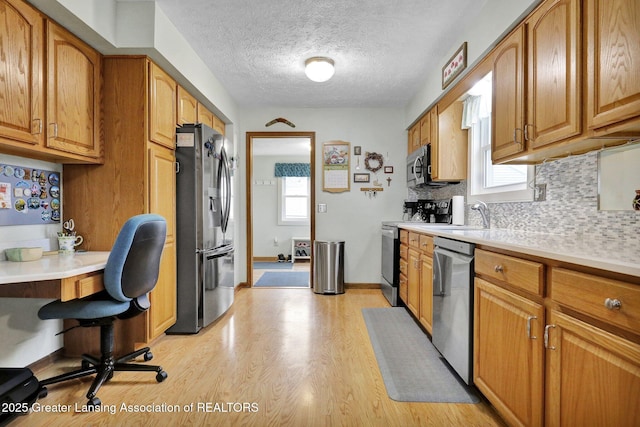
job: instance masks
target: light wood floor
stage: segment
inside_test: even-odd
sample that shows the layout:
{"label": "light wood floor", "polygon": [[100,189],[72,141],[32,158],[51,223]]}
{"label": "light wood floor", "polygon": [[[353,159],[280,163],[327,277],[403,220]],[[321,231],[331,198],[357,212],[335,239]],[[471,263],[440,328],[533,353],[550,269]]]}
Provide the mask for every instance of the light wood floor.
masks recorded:
{"label": "light wood floor", "polygon": [[[52,405],[50,409],[63,409],[67,413],[32,413],[17,420],[12,426],[177,426],[181,425],[236,426],[488,426],[504,425],[487,404],[439,404],[395,402],[388,397],[368,336],[361,309],[365,307],[384,307],[389,305],[378,290],[347,289],[343,295],[316,295],[309,289],[268,289],[244,288],[237,293],[234,305],[222,318],[196,335],[162,337],[153,344],[154,362],[162,365],[169,375],[164,383],[157,383],[152,373],[117,373],[98,393],[105,409],[112,409],[113,413],[74,413],[86,403],[84,395],[90,383],[89,378],[50,386],[48,396],[38,401],[39,405]],[[61,362],[35,374],[40,378],[46,378],[71,366],[70,361]],[[131,413],[123,409],[122,405],[161,405],[156,413],[141,412]],[[168,412],[167,407],[176,405],[176,412]]]}

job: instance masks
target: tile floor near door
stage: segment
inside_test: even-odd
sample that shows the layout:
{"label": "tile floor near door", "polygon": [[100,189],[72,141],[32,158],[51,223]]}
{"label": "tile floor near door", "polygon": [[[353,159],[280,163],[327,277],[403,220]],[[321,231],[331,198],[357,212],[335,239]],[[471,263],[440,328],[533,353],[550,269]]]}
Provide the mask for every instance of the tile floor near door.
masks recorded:
{"label": "tile floor near door", "polygon": [[[237,291],[235,303],[223,317],[197,334],[164,336],[152,343],[153,363],[161,364],[168,374],[167,380],[158,384],[153,373],[119,372],[97,393],[103,403],[102,412],[82,413],[90,380],[86,379],[50,386],[48,396],[38,401],[38,411],[18,419],[12,426],[183,426],[426,426],[489,426],[504,425],[487,404],[441,404],[396,402],[388,397],[369,338],[362,313],[363,307],[389,307],[380,290],[347,289],[346,293],[338,295],[318,295],[307,289],[261,289],[245,288]],[[73,363],[65,359],[35,373],[40,378],[46,378],[71,367]]]}

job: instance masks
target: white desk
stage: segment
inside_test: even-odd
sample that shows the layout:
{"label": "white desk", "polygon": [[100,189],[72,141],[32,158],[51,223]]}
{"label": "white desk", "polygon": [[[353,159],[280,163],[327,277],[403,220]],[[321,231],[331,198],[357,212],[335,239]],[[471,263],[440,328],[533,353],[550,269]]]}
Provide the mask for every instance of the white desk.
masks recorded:
{"label": "white desk", "polygon": [[73,254],[67,254],[47,255],[36,261],[22,262],[0,261],[0,297],[11,297],[58,298],[65,301],[77,298],[81,298],[104,289],[102,281],[102,273],[105,267],[110,252],[81,252]]}

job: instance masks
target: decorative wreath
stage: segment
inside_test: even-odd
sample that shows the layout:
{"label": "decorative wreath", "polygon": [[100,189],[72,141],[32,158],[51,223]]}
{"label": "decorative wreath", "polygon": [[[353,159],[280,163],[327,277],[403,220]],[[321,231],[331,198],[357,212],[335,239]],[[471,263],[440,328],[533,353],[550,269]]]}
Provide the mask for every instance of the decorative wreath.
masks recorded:
{"label": "decorative wreath", "polygon": [[[383,167],[383,155],[373,152],[367,152],[364,162],[365,164],[365,168],[370,171],[375,173]],[[373,165],[370,164],[371,161],[374,161]]]}

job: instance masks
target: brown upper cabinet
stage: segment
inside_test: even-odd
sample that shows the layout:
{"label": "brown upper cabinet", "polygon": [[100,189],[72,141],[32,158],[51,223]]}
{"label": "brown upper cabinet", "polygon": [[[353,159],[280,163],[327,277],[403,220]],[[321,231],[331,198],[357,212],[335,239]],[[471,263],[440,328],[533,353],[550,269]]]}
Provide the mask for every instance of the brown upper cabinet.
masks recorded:
{"label": "brown upper cabinet", "polygon": [[421,142],[420,133],[420,122],[417,122],[409,129],[408,134],[408,143],[407,154],[409,154],[421,147],[420,140]]}
{"label": "brown upper cabinet", "polygon": [[[589,129],[598,129],[640,117],[640,6],[637,0],[586,0],[586,4],[587,70],[586,77],[587,89],[587,125]],[[640,124],[637,119],[632,129],[640,132]]]}
{"label": "brown upper cabinet", "polygon": [[5,152],[63,162],[98,163],[102,162],[102,140],[100,128],[101,100],[101,55],[76,37],[41,14],[27,3],[20,0],[0,0],[0,20],[6,25],[0,26],[0,98],[6,100],[0,111],[0,144]]}
{"label": "brown upper cabinet", "polygon": [[581,73],[581,19],[580,0],[547,0],[538,8],[498,46],[494,54],[493,69],[493,140],[492,161],[498,162],[522,152],[534,149],[581,134],[581,89],[579,77]]}
{"label": "brown upper cabinet", "polygon": [[437,120],[432,120],[431,124],[432,128],[436,127],[437,137],[431,143],[431,167],[432,179],[435,181],[457,181],[466,179],[467,175],[468,140],[468,131],[461,128],[463,107],[463,103],[459,100],[442,109],[437,105]]}
{"label": "brown upper cabinet", "polygon": [[150,98],[149,113],[149,139],[154,142],[170,148],[175,148],[176,110],[177,88],[176,82],[164,71],[154,63],[149,61],[149,94]]}
{"label": "brown upper cabinet", "polygon": [[2,103],[0,110],[0,136],[27,145],[42,145],[44,141],[44,105],[43,66],[44,62],[43,29],[44,19],[37,11],[20,0],[0,0],[0,20],[4,25],[0,26],[0,76],[0,88]]}
{"label": "brown upper cabinet", "polygon": [[209,110],[202,104],[198,102],[198,122],[202,123],[207,125],[218,132],[223,135],[225,134],[225,123]]}
{"label": "brown upper cabinet", "polygon": [[197,110],[198,104],[195,98],[190,94],[182,87],[178,85],[177,88],[177,103],[178,111],[177,119],[176,123],[180,126],[187,123],[195,123],[198,121],[198,117]]}
{"label": "brown upper cabinet", "polygon": [[47,25],[48,48],[47,52],[48,66],[47,115],[48,129],[46,146],[54,149],[93,158],[100,157],[100,117],[101,55],[63,28],[48,20]]}

